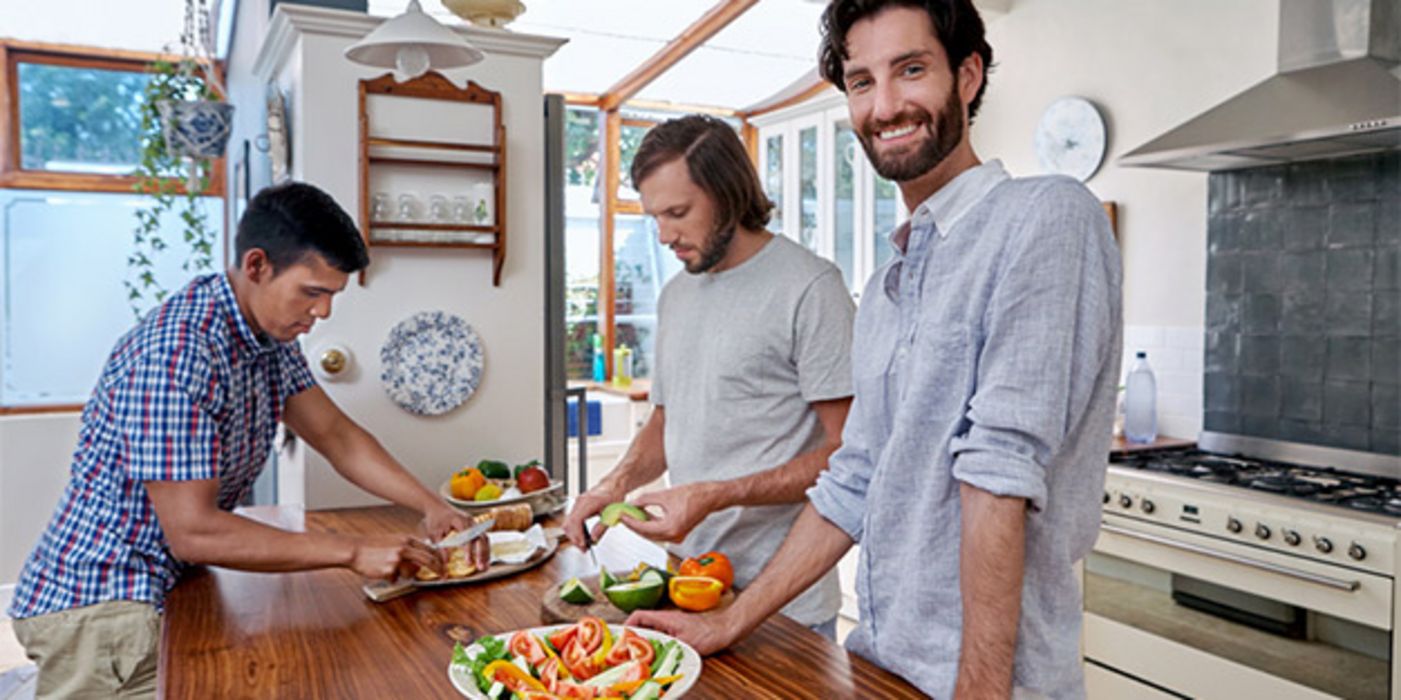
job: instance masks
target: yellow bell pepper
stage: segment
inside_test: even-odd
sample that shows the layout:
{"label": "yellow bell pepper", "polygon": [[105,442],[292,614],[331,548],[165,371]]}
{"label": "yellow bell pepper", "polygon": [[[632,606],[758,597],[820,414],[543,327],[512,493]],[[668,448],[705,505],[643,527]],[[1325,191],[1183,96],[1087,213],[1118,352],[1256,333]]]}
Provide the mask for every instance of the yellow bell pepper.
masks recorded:
{"label": "yellow bell pepper", "polygon": [[[504,672],[510,677],[518,680],[531,690],[537,690],[543,692],[548,692],[547,688],[539,681],[511,662],[504,660],[497,660],[487,665],[483,670],[483,676],[492,681],[496,681],[498,672]],[[511,685],[503,682],[503,685]]]}
{"label": "yellow bell pepper", "polygon": [[601,667],[610,651],[613,644],[613,640],[610,629],[608,624],[602,623],[602,643],[592,659],[596,666]]}

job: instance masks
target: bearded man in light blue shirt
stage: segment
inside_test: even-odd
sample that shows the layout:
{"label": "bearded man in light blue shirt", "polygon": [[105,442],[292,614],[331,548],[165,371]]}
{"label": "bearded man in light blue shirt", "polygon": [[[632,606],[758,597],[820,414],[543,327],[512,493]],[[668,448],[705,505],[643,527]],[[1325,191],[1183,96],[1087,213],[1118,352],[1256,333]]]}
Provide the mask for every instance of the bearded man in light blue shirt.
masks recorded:
{"label": "bearded man in light blue shirt", "polygon": [[972,0],[834,0],[823,15],[822,75],[847,94],[852,122],[877,172],[897,183],[912,217],[890,235],[896,255],[869,279],[858,311],[853,343],[854,400],[838,451],[809,494],[810,502],[765,570],[727,610],[704,616],[639,611],[629,621],[680,635],[704,654],[727,647],[836,563],[855,542],[862,544],[856,583],[861,617],[846,646],[937,697],[1084,696],[1078,641],[1083,605],[1074,564],[1090,551],[1097,534],[1121,349],[1121,260],[1097,198],[1077,181],[1060,176],[1012,179],[997,161],[981,162],[971,146],[967,129],[981,102],[992,54]]}

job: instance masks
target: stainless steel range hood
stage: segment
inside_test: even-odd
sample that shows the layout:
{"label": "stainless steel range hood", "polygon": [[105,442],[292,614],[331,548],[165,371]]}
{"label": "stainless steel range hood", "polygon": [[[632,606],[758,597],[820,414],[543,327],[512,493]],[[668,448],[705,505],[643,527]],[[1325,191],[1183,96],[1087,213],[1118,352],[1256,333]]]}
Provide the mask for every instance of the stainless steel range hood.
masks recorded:
{"label": "stainless steel range hood", "polygon": [[1123,156],[1119,161],[1122,165],[1205,171],[1227,170],[1388,150],[1401,149],[1401,9],[1401,0],[1281,0],[1278,73]]}

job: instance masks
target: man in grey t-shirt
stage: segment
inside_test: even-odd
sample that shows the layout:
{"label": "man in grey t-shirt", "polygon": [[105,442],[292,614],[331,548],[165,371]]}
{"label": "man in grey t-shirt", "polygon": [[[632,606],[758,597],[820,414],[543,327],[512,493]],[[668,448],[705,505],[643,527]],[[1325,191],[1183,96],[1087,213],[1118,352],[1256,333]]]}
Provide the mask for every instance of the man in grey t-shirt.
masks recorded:
{"label": "man in grey t-shirt", "polygon": [[868,281],[856,322],[852,362],[856,393],[840,451],[833,455],[787,539],[765,570],[732,605],[710,616],[641,610],[628,621],[678,635],[703,654],[719,650],[745,634],[860,542],[856,581],[860,623],[844,643],[848,649],[899,675],[932,697],[960,699],[1021,697],[1084,698],[1082,663],[1078,645],[1083,606],[1074,564],[1091,550],[1098,531],[1121,344],[1120,259],[1107,220],[1096,198],[1079,182],[1064,176],[1011,178],[997,161],[981,162],[971,145],[968,127],[979,106],[992,53],[973,0],[832,0],[824,13],[823,75],[846,94],[852,123],[877,173],[897,183],[911,217],[891,235],[893,258]]}
{"label": "man in grey t-shirt", "polygon": [[[838,269],[793,242],[763,230],[772,208],[736,134],[724,121],[694,115],[661,124],[647,132],[631,171],[646,211],[657,219],[660,241],[674,250],[689,272],[668,282],[659,301],[656,369],[651,390],[653,413],[615,469],[598,485],[579,497],[564,526],[575,545],[584,545],[584,520],[667,471],[672,487],[634,500],[658,515],[646,523],[624,516],[625,525],[651,539],[680,543],[674,553],[692,557],[714,550],[726,554],[735,568],[735,583],[742,588],[755,578],[780,545],[806,502],[805,494],[838,446],[852,395],[850,353],[854,306]],[[835,569],[830,568],[782,611],[793,619],[833,636],[840,596]]]}

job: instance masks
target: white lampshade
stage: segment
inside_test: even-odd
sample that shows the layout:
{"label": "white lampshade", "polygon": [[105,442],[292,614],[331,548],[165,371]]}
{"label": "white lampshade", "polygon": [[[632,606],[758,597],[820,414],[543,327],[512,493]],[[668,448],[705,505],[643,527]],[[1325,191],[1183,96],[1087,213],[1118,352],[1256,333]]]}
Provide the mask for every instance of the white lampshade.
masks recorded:
{"label": "white lampshade", "polygon": [[366,66],[395,69],[407,78],[415,78],[431,69],[457,68],[477,63],[485,56],[462,37],[423,12],[417,0],[411,0],[404,14],[387,20],[355,44],[346,49],[345,54],[350,61]]}

